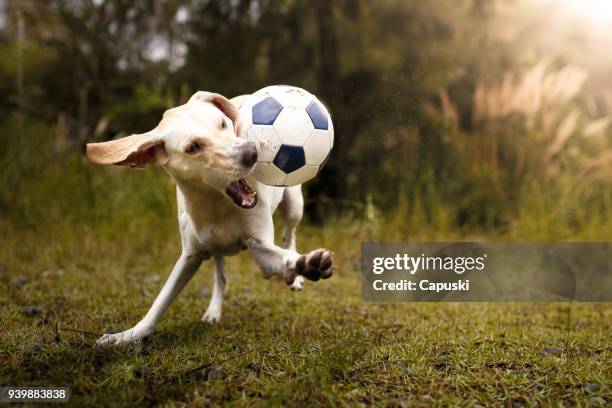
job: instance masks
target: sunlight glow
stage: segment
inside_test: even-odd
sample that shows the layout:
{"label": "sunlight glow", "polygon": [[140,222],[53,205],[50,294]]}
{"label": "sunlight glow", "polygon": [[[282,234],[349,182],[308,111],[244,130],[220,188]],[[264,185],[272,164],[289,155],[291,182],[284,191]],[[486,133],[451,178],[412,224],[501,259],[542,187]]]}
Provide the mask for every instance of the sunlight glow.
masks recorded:
{"label": "sunlight glow", "polygon": [[559,2],[559,4],[565,4],[571,13],[576,16],[587,18],[593,21],[601,23],[612,23],[612,0],[563,0],[563,2]]}

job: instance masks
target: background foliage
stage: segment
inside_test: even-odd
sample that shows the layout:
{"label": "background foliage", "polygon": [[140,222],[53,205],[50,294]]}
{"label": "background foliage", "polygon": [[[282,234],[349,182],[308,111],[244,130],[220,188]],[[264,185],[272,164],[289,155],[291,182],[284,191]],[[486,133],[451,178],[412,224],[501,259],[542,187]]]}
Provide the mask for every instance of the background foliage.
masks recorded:
{"label": "background foliage", "polygon": [[[612,85],[603,72],[612,65],[596,46],[610,37],[595,25],[563,25],[571,17],[546,8],[546,2],[460,0],[424,1],[323,1],[275,0],[195,1],[56,0],[44,2],[22,0],[4,3],[0,32],[0,133],[1,143],[0,210],[5,221],[39,225],[52,221],[120,215],[109,208],[128,208],[135,200],[159,217],[173,212],[164,183],[142,181],[163,178],[160,174],[134,176],[83,164],[83,143],[147,130],[155,125],[164,109],[184,102],[197,89],[213,90],[229,96],[251,92],[268,84],[285,83],[304,87],[319,95],[332,110],[337,134],[334,154],[322,174],[307,185],[309,219],[319,221],[331,214],[353,214],[359,217],[378,211],[403,222],[440,228],[521,234],[521,225],[547,225],[554,229],[546,238],[564,239],[590,228],[610,227],[612,142],[610,120]],[[540,20],[524,17],[536,13]]]}

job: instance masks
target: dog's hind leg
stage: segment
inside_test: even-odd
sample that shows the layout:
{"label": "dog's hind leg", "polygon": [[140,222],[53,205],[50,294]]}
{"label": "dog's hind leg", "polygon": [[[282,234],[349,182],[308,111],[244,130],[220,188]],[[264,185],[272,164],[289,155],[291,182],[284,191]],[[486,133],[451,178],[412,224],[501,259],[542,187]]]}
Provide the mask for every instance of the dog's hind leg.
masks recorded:
{"label": "dog's hind leg", "polygon": [[303,210],[304,202],[301,189],[301,185],[294,186],[285,188],[282,200],[279,206],[279,210],[284,222],[284,229],[282,239],[283,248],[296,251],[296,229],[303,216]]}
{"label": "dog's hind leg", "polygon": [[226,273],[224,257],[220,256],[215,258],[215,271],[213,289],[210,303],[206,312],[202,317],[202,321],[210,323],[216,323],[220,321],[222,310],[223,297],[226,283]]}
{"label": "dog's hind leg", "polygon": [[[284,229],[282,237],[282,242],[283,248],[296,251],[296,229],[303,216],[303,208],[304,202],[301,189],[301,185],[294,186],[285,188],[282,200],[279,206],[279,210],[284,223]],[[296,278],[290,286],[291,289],[299,291],[303,288],[304,277],[300,275],[296,277]]]}

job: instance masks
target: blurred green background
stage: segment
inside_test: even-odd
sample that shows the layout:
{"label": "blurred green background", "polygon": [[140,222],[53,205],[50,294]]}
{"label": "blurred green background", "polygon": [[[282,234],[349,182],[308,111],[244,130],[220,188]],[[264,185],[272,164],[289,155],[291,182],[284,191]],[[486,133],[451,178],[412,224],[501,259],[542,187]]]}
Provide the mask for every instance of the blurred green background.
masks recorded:
{"label": "blurred green background", "polygon": [[2,231],[73,233],[90,227],[112,235],[127,229],[154,231],[175,229],[174,200],[171,181],[160,168],[141,172],[97,167],[87,162],[83,154],[85,142],[106,140],[155,127],[165,109],[183,103],[195,90],[210,90],[230,96],[251,92],[269,84],[293,84],[317,94],[332,110],[336,133],[333,156],[318,178],[306,184],[307,221],[315,225],[341,219],[362,222],[366,239],[408,239],[420,237],[424,230],[434,239],[470,236],[518,240],[610,240],[612,233],[612,65],[611,42],[612,6],[604,2],[500,0],[317,0],[147,1],[107,0],[0,1],[0,223]]}

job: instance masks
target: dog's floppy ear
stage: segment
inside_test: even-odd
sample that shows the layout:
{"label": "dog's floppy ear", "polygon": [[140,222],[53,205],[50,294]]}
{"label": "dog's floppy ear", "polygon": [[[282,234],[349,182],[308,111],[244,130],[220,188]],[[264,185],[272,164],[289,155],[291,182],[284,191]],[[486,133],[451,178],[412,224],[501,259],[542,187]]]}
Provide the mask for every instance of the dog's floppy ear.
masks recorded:
{"label": "dog's floppy ear", "polygon": [[164,146],[164,140],[154,131],[141,134],[137,134],[118,139],[100,143],[91,143],[87,144],[87,156],[93,163],[104,164],[127,165],[137,168],[144,168],[154,163],[165,164],[167,161],[167,155]]}
{"label": "dog's floppy ear", "polygon": [[189,102],[196,101],[207,102],[211,102],[227,116],[233,123],[235,132],[237,136],[240,136],[241,125],[240,120],[239,112],[236,106],[232,102],[222,95],[220,94],[202,91],[197,91],[189,100]]}

